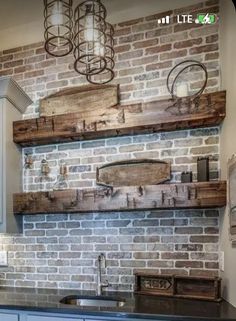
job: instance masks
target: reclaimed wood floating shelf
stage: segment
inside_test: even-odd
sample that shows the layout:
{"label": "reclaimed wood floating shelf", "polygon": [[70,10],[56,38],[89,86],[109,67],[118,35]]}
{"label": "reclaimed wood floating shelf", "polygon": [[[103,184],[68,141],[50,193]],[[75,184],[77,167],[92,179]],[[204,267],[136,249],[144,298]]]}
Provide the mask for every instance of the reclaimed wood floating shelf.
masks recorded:
{"label": "reclaimed wood floating shelf", "polygon": [[14,194],[14,213],[22,215],[25,214],[44,214],[67,213],[121,211],[148,210],[158,209],[211,208],[222,207],[226,205],[226,181],[212,181],[210,182],[167,184],[140,186],[133,186],[110,188],[101,188],[82,190],[68,190],[44,192]]}
{"label": "reclaimed wood floating shelf", "polygon": [[225,117],[226,91],[212,93],[204,94],[200,98],[193,101],[185,98],[174,100],[170,99],[130,105],[118,105],[104,109],[98,110],[94,113],[85,110],[81,118],[81,112],[70,114],[51,116],[19,121],[13,123],[13,130],[14,142],[24,147],[48,144],[105,138],[128,135],[143,134],[165,131],[203,127],[219,125]]}

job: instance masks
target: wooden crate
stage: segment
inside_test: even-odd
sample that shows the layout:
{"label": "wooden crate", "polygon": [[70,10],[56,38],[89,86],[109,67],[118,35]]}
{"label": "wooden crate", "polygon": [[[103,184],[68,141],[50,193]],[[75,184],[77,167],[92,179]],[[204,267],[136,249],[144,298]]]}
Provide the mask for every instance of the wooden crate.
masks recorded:
{"label": "wooden crate", "polygon": [[140,294],[160,296],[165,296],[178,298],[193,299],[210,301],[219,302],[222,300],[221,295],[221,278],[215,277],[198,277],[188,276],[166,275],[153,274],[139,273],[135,273],[135,293]]}

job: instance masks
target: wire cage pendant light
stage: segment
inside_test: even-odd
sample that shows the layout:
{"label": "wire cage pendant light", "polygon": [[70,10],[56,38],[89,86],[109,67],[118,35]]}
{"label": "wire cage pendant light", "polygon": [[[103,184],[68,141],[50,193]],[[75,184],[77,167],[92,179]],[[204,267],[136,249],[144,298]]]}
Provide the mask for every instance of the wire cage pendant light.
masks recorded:
{"label": "wire cage pendant light", "polygon": [[114,77],[114,72],[113,70],[115,65],[114,60],[114,30],[112,25],[106,22],[107,12],[105,7],[100,0],[85,0],[77,6],[74,12],[74,21],[73,18],[73,4],[72,0],[44,0],[45,8],[44,13],[45,19],[44,23],[45,27],[45,49],[50,55],[58,57],[64,56],[70,54],[73,49],[75,59],[74,64],[74,69],[80,74],[86,76],[87,81],[94,84],[104,84],[110,82]]}
{"label": "wire cage pendant light", "polygon": [[106,65],[105,69],[101,71],[98,75],[88,74],[86,77],[89,82],[95,84],[105,84],[113,80],[114,76],[115,76],[114,69],[115,64],[114,59],[115,54],[114,49],[114,37],[113,39],[114,33],[114,29],[112,25],[108,23],[106,25],[106,36],[105,55]]}
{"label": "wire cage pendant light", "polygon": [[45,42],[45,49],[47,53],[55,57],[60,57],[65,56],[72,52],[73,48],[73,19],[72,0],[44,0],[44,26],[45,30],[44,34]]}
{"label": "wire cage pendant light", "polygon": [[106,28],[106,24],[105,20],[106,16],[106,10],[104,6],[98,0],[92,1],[88,0],[78,5],[75,11],[75,21],[74,44],[74,53],[75,61],[74,65],[77,72],[83,75],[91,75],[98,74],[106,68],[105,52],[106,36],[105,32]]}

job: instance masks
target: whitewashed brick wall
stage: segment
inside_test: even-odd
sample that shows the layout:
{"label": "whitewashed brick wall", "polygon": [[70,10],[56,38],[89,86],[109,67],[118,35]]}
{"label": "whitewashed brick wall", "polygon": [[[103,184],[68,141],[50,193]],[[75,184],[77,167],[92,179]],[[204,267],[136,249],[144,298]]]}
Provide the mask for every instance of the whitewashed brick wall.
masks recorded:
{"label": "whitewashed brick wall", "polygon": [[[94,289],[96,280],[96,257],[100,252],[104,252],[108,261],[107,277],[111,285],[110,290],[133,290],[133,271],[147,269],[165,273],[175,273],[197,275],[218,275],[219,211],[213,210],[155,211],[143,212],[72,214],[24,216],[24,235],[2,235],[0,241],[9,254],[9,267],[0,269],[0,285],[60,288]],[[168,26],[160,27],[157,23],[157,18],[167,14],[206,12],[218,12],[218,1],[213,0],[162,14],[158,14],[122,23],[116,25],[116,77],[115,82],[120,84],[120,96],[122,104],[144,101],[168,97],[165,85],[168,72],[179,61],[195,58],[207,65],[209,75],[206,92],[220,90],[218,36],[218,25],[207,26],[195,25],[178,25],[174,23]],[[168,160],[172,165],[172,181],[179,181],[181,171],[192,170],[196,179],[196,161],[198,156],[207,155],[211,160],[210,170],[211,179],[217,179],[219,175],[219,127],[153,134],[38,147],[23,149],[23,156],[27,153],[33,155],[34,167],[24,178],[24,190],[52,189],[57,179],[60,160],[64,160],[69,169],[68,184],[70,188],[91,188],[95,186],[95,175],[96,167],[108,162],[125,159],[138,158],[150,158]],[[33,99],[34,103],[27,111],[26,118],[38,116],[39,99],[63,88],[84,84],[84,78],[73,71],[73,57],[53,58],[45,53],[42,42],[30,45],[0,52],[0,76],[11,75]],[[40,164],[42,159],[47,159],[51,169],[49,177],[43,184],[39,184]],[[190,78],[189,91],[200,86],[201,75],[193,73]]]}

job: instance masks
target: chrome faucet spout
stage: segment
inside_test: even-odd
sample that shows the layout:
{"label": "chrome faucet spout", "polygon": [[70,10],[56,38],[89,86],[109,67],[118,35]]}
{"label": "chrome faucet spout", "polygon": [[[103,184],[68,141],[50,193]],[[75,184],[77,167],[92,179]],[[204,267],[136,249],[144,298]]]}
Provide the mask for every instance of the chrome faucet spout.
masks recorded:
{"label": "chrome faucet spout", "polygon": [[98,257],[98,261],[97,278],[97,296],[102,295],[103,289],[104,288],[109,286],[109,284],[107,280],[104,282],[102,282],[102,269],[105,269],[106,267],[106,259],[103,253],[101,253]]}

